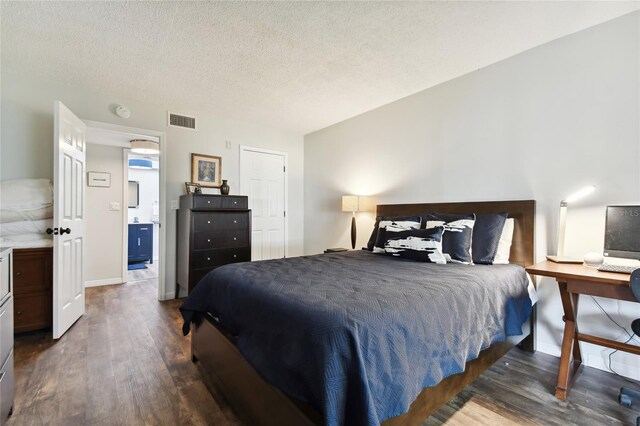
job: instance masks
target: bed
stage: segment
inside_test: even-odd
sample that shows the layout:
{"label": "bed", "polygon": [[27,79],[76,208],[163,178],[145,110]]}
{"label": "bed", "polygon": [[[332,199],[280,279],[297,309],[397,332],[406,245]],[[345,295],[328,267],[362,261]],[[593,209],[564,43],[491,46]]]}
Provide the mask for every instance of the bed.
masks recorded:
{"label": "bed", "polygon": [[[473,281],[475,276],[489,275],[484,280],[510,274],[522,280],[522,267],[533,263],[533,226],[535,203],[531,201],[502,201],[498,202],[380,205],[376,211],[382,216],[409,215],[432,211],[448,213],[508,213],[515,221],[510,260],[512,265],[434,265],[425,269],[413,262],[390,259],[366,252],[353,252],[229,266],[210,275],[215,285],[202,284],[199,292],[194,291],[187,304],[186,328],[193,319],[192,354],[214,391],[222,394],[240,417],[249,424],[273,425],[326,424],[372,424],[399,425],[419,423],[478,376],[516,344],[532,351],[532,321],[521,327],[532,308],[526,309],[520,286],[488,297],[484,289]],[[478,304],[501,300],[499,310],[510,301],[514,306],[512,318],[507,315],[503,332],[493,326],[493,314],[486,314],[486,322],[465,344],[463,353],[458,353],[457,336],[433,345],[439,335],[449,336],[436,321],[421,321],[415,328],[412,319],[426,317],[444,304],[415,303],[421,297],[434,300],[446,293],[453,294],[448,307],[458,312],[450,321],[457,327],[466,327],[485,317],[474,312],[479,308],[465,309],[465,298]],[[433,276],[427,294],[424,286],[410,284],[417,275]],[[387,274],[390,262],[406,262],[395,273]],[[225,304],[213,308],[207,303],[210,295],[215,300],[225,299]],[[402,289],[397,289],[390,277],[401,275]],[[340,301],[346,287],[351,301]],[[429,355],[436,361],[422,356],[431,349],[441,348]],[[465,286],[454,285],[464,275]],[[252,288],[243,281],[255,283]],[[295,310],[299,316],[289,316]],[[469,319],[458,318],[469,314]]]}

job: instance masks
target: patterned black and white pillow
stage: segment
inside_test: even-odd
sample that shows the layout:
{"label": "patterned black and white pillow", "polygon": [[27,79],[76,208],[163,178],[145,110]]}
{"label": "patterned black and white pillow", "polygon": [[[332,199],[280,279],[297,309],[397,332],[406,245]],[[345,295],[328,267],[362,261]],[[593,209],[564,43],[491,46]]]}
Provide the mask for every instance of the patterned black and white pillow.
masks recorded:
{"label": "patterned black and white pillow", "polygon": [[445,264],[446,260],[442,252],[442,239],[444,227],[437,227],[429,229],[407,229],[390,225],[383,230],[386,236],[384,247],[385,252],[392,255],[418,261]]}
{"label": "patterned black and white pillow", "polygon": [[[411,222],[421,224],[421,216],[414,215],[412,216],[400,216],[388,217],[378,216],[371,235],[367,245],[367,249],[371,251],[374,249],[378,234],[380,222],[385,222],[407,223]],[[413,226],[406,226],[411,228],[415,226]]]}
{"label": "patterned black and white pillow", "polygon": [[444,232],[442,239],[442,251],[452,262],[470,264],[473,262],[472,253],[472,245],[473,229],[475,221],[475,214],[463,215],[457,215],[433,213],[425,216],[426,229],[443,226]]}
{"label": "patterned black and white pillow", "polygon": [[414,217],[407,217],[399,219],[388,218],[384,218],[378,222],[378,232],[373,249],[373,253],[385,253],[384,244],[386,240],[386,236],[385,229],[389,226],[393,226],[393,227],[407,230],[412,229],[419,229],[421,226],[421,221],[419,216]]}

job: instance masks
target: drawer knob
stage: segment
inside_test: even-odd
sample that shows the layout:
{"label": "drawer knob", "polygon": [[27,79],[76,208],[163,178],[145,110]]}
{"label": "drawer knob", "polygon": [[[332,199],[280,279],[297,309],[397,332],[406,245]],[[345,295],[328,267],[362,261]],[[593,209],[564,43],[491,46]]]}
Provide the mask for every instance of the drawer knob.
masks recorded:
{"label": "drawer knob", "polygon": [[207,257],[207,260],[209,261],[212,259],[209,257]]}
{"label": "drawer knob", "polygon": [[232,239],[235,241],[238,239],[235,237]]}
{"label": "drawer knob", "polygon": [[20,276],[21,274],[21,272],[16,272],[15,274],[16,276]]}
{"label": "drawer knob", "polygon": [[237,224],[237,220],[234,220],[234,224]]}
{"label": "drawer knob", "polygon": [[210,204],[210,200],[208,200],[207,203]]}
{"label": "drawer knob", "polygon": [[16,312],[17,315],[21,315],[21,311],[19,310],[17,311]]}
{"label": "drawer knob", "polygon": [[234,253],[233,258],[237,258],[237,255],[235,254]]}
{"label": "drawer knob", "polygon": [[211,240],[209,239],[207,239],[207,242],[211,242]]}
{"label": "drawer knob", "polygon": [[209,224],[212,222],[209,220],[206,222]]}
{"label": "drawer knob", "polygon": [[234,204],[237,204],[237,201],[234,201]]}

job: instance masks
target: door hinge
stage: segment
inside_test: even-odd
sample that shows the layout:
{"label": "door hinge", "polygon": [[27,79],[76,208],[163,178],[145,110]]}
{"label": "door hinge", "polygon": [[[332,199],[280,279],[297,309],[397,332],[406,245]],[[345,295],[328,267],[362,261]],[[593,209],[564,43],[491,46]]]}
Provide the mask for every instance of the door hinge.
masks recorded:
{"label": "door hinge", "polygon": [[286,211],[284,211],[284,217],[286,217]]}
{"label": "door hinge", "polygon": [[286,166],[283,166],[283,172],[287,173],[286,172]]}

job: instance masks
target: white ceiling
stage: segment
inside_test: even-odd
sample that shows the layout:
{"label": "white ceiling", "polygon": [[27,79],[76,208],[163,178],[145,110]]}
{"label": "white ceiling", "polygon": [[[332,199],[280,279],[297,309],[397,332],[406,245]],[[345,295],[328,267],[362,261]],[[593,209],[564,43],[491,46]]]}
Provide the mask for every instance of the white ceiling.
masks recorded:
{"label": "white ceiling", "polygon": [[1,27],[2,71],[37,74],[76,87],[121,98],[154,103],[179,112],[204,111],[221,116],[250,121],[305,134],[346,119],[498,61],[538,45],[639,9],[639,2],[231,2],[3,2]]}

